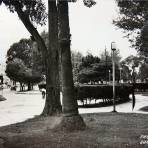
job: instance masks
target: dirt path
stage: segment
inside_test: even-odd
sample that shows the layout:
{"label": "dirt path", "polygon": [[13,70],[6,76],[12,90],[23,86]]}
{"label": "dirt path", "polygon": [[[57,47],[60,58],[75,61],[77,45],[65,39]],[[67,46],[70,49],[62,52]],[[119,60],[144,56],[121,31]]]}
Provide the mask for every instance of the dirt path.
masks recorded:
{"label": "dirt path", "polygon": [[53,117],[39,118],[31,120],[21,123],[3,127],[0,128],[0,144],[1,142],[0,148],[144,148],[148,147],[148,115],[144,114],[115,113],[99,113],[97,114],[84,114],[82,115],[84,119],[87,126],[86,130],[82,131],[69,132],[57,131],[53,130],[56,124],[60,123],[61,117]]}

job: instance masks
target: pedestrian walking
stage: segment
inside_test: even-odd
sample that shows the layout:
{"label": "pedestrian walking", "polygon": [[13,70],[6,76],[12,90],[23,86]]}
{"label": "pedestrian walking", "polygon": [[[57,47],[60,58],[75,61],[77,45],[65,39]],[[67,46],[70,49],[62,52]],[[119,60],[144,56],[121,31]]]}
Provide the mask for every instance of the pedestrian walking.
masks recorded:
{"label": "pedestrian walking", "polygon": [[46,94],[46,89],[44,88],[41,89],[42,95],[43,100],[44,99]]}

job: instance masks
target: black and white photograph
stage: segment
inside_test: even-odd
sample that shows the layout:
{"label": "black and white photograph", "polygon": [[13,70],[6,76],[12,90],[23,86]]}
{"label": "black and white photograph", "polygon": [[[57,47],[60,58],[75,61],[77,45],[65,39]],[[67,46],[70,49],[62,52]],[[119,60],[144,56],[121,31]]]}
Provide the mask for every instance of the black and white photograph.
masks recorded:
{"label": "black and white photograph", "polygon": [[0,148],[148,148],[148,0],[0,0]]}

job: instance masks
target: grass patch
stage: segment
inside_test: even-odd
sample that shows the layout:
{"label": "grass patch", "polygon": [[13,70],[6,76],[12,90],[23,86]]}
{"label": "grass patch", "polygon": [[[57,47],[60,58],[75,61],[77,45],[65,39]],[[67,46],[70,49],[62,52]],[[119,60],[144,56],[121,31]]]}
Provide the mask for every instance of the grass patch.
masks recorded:
{"label": "grass patch", "polygon": [[148,135],[148,115],[142,114],[138,114],[132,113],[134,114],[124,113],[94,113],[92,114],[83,114],[82,116],[85,122],[87,127],[85,130],[79,131],[70,132],[56,131],[52,130],[56,122],[60,120],[61,116],[55,117],[45,117],[33,119],[17,124],[6,126],[0,128],[0,135],[1,141],[1,146],[8,148],[30,148],[28,147],[35,148],[144,148],[148,147],[148,145],[139,143],[143,140],[140,135]]}

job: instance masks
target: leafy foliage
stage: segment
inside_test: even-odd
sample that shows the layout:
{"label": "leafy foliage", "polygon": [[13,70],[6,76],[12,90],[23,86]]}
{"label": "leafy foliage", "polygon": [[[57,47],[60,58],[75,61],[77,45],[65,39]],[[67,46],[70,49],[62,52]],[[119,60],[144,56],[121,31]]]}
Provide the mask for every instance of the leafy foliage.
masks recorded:
{"label": "leafy foliage", "polygon": [[[111,64],[112,60],[112,52],[111,54],[107,51],[106,50],[104,51],[100,54],[100,60],[103,62],[110,62]],[[115,51],[114,52],[114,60],[117,65],[119,64],[121,59],[120,52],[118,49]]]}
{"label": "leafy foliage", "polygon": [[148,90],[148,83],[135,83],[134,86],[135,91],[138,92],[144,91],[143,92]]}
{"label": "leafy foliage", "polygon": [[120,15],[116,21],[113,22],[119,27],[125,29],[123,30],[131,31],[135,31],[133,30],[138,29],[142,28],[145,21],[145,17],[144,17],[147,10],[146,9],[147,2],[146,1],[136,0],[117,0],[117,4],[119,8]]}
{"label": "leafy foliage", "polygon": [[6,73],[8,77],[12,80],[25,83],[31,82],[32,83],[36,83],[40,81],[41,81],[41,77],[40,73],[36,72],[34,72],[33,74],[32,69],[26,67],[24,63],[21,59],[15,58],[13,61],[9,62],[6,66]]}
{"label": "leafy foliage", "polygon": [[46,12],[46,8],[44,2],[43,4],[42,0],[28,0],[30,1],[26,0],[1,0],[0,3],[0,4],[3,3],[7,6],[10,11],[10,12],[14,13],[18,7],[27,15],[29,16],[32,22],[36,22],[37,24],[44,25],[46,21],[47,16]]}
{"label": "leafy foliage", "polygon": [[97,57],[92,55],[91,53],[88,53],[88,55],[82,58],[82,62],[81,67],[91,67],[91,64],[98,63],[100,62],[100,58]]}
{"label": "leafy foliage", "polygon": [[143,83],[143,81],[148,81],[148,64],[146,63],[144,63],[140,66],[139,71],[139,77]]}
{"label": "leafy foliage", "polygon": [[32,60],[31,62],[32,54],[31,52],[32,48],[32,44],[31,40],[27,39],[21,39],[18,43],[14,43],[14,44],[10,46],[10,48],[7,52],[7,62],[11,61],[15,58],[22,59],[20,60],[24,61],[25,65],[29,66],[28,67],[32,65]]}
{"label": "leafy foliage", "polygon": [[147,10],[148,5],[148,1],[136,0],[116,0],[117,4],[119,8],[119,17],[115,20],[113,22],[116,26],[122,29],[126,32],[127,32],[127,36],[132,44],[132,46],[136,47],[137,50],[140,51],[142,50],[141,44],[143,43],[143,39],[141,37],[141,31],[143,27],[147,21],[148,17],[148,8]]}
{"label": "leafy foliage", "polygon": [[124,58],[124,62],[123,60],[122,62],[132,68],[133,67],[138,67],[140,63],[140,61],[141,61],[139,57],[131,55],[132,56],[128,56],[125,60]]}
{"label": "leafy foliage", "polygon": [[132,79],[131,76],[131,70],[128,65],[127,66],[123,60],[120,64],[121,68],[121,79],[125,82],[127,82]]}
{"label": "leafy foliage", "polygon": [[91,7],[97,3],[93,0],[83,0],[84,5],[90,8]]}
{"label": "leafy foliage", "polygon": [[142,29],[141,31],[141,35],[139,39],[139,43],[141,43],[140,46],[140,51],[141,55],[143,55],[148,56],[148,23],[146,23]]}
{"label": "leafy foliage", "polygon": [[[138,78],[138,74],[135,70],[135,68],[141,67],[143,64],[144,61],[145,63],[145,58],[141,56],[137,57],[138,56],[135,56],[132,55],[128,57],[121,62],[121,66],[123,70],[123,76],[126,77],[125,79],[127,78],[131,80],[132,80],[134,76],[136,80]],[[139,77],[141,77],[140,79],[142,78],[140,74],[139,73]]]}
{"label": "leafy foliage", "polygon": [[83,57],[81,53],[79,52],[72,51],[71,53],[71,57],[73,72],[73,77],[74,83],[78,81],[78,77],[80,69],[80,65],[82,64],[82,57]]}
{"label": "leafy foliage", "polygon": [[88,67],[90,68],[85,68],[80,71],[79,74],[78,79],[80,83],[87,83],[91,81],[93,82],[97,81],[101,80],[100,79],[99,80],[97,76],[98,72],[93,70],[92,67]]}
{"label": "leafy foliage", "polygon": [[35,56],[33,53],[32,46],[32,41],[28,39],[23,39],[18,42],[19,43],[14,43],[10,48],[7,53],[7,60],[6,73],[12,80],[26,83],[28,82],[32,82],[32,83],[40,81],[41,77],[41,68],[40,70],[38,66],[36,66],[37,64],[41,65],[40,55],[36,54]]}
{"label": "leafy foliage", "polygon": [[82,57],[82,61],[79,67],[79,71],[78,78],[79,82],[84,83],[88,83],[90,81],[95,81],[97,73],[92,67],[93,67],[92,65],[96,63],[99,63],[100,62],[100,58],[97,57],[92,55],[91,53],[88,53],[88,55],[84,57]]}
{"label": "leafy foliage", "polygon": [[[96,56],[91,55],[93,54],[88,53],[88,55],[82,58],[82,62],[80,66],[80,69],[78,78],[81,83],[87,83],[91,81],[92,82],[104,81],[108,81],[111,77],[112,67],[112,58],[110,54],[106,51],[101,53],[101,58],[100,58]],[[119,64],[121,57],[119,55],[118,50],[115,55],[116,77],[116,79],[119,80]]]}

